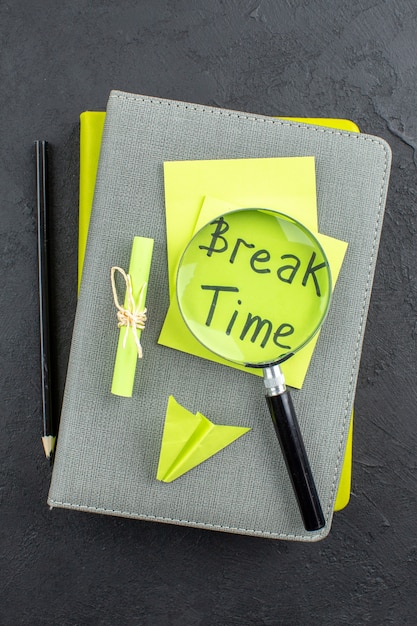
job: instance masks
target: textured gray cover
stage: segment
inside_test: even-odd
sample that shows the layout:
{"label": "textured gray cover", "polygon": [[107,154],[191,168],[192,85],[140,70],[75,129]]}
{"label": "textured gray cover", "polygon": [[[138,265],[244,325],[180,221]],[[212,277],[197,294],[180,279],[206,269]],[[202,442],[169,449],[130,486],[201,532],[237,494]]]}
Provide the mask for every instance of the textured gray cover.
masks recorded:
{"label": "textured gray cover", "polygon": [[[280,539],[315,541],[329,532],[352,406],[389,177],[390,148],[377,137],[282,121],[255,115],[124,93],[115,91],[109,100],[82,284],[77,311],[55,462],[48,505]],[[320,336],[303,389],[292,394],[327,522],[323,530],[313,533],[305,532],[266,405],[262,381],[257,377],[157,345],[157,340],[168,305],[168,297],[163,175],[163,161],[172,160],[291,156],[316,157],[317,184],[320,231],[349,242],[347,254],[334,294],[331,309]],[[143,336],[144,359],[138,363],[133,398],[120,398],[109,394],[118,334],[109,278],[112,264],[127,268],[134,234],[154,238],[155,244],[147,302],[150,319]],[[251,426],[251,432],[173,483],[163,484],[155,479],[167,400],[170,393],[192,412],[200,411],[216,423]]]}

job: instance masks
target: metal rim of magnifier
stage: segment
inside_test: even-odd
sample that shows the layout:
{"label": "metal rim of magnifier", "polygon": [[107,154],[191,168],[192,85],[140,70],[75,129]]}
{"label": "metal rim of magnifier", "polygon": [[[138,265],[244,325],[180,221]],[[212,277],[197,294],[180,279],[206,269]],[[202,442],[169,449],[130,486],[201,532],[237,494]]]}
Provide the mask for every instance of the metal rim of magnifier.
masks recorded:
{"label": "metal rim of magnifier", "polygon": [[[253,368],[262,368],[268,365],[278,364],[285,361],[308,344],[318,332],[322,326],[327,316],[329,309],[332,296],[332,278],[330,266],[327,256],[321,244],[313,233],[303,224],[298,220],[287,214],[273,209],[248,207],[231,210],[221,214],[205,224],[196,232],[182,253],[178,266],[176,277],[176,296],[179,309],[184,322],[191,333],[199,343],[216,355],[228,361]],[[190,326],[184,311],[183,299],[179,292],[179,276],[184,263],[190,250],[201,233],[205,229],[217,219],[242,212],[259,212],[268,214],[280,220],[280,219],[293,224],[307,237],[320,252],[326,264],[328,285],[326,305],[318,322],[313,330],[307,336],[304,340],[285,354],[278,356],[276,360],[260,361],[253,363],[242,361],[233,360],[218,351],[212,349],[207,342],[203,341],[198,335]]]}

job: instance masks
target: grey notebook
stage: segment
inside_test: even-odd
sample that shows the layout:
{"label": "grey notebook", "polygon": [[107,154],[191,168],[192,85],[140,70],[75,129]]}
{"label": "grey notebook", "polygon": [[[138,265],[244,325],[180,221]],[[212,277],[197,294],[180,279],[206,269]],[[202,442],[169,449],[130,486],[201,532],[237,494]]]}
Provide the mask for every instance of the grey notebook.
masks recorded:
{"label": "grey notebook", "polygon": [[[283,121],[263,116],[113,91],[109,98],[81,289],[78,302],[54,467],[48,502],[51,506],[279,539],[315,541],[328,535],[347,437],[382,222],[390,168],[390,149],[383,140],[372,136]],[[303,388],[293,392],[293,400],[327,523],[322,530],[306,533],[268,411],[261,378],[157,344],[169,303],[166,246],[163,161],[286,156],[315,156],[316,164],[319,231],[350,243],[335,290],[330,310],[320,335]],[[127,399],[110,394],[118,334],[109,276],[112,265],[127,268],[134,235],[153,238],[155,242],[147,299],[149,321],[142,338],[144,357],[138,363],[133,395]],[[170,395],[194,414],[199,411],[216,423],[252,427],[250,431],[231,445],[170,484],[155,480],[167,404]]]}

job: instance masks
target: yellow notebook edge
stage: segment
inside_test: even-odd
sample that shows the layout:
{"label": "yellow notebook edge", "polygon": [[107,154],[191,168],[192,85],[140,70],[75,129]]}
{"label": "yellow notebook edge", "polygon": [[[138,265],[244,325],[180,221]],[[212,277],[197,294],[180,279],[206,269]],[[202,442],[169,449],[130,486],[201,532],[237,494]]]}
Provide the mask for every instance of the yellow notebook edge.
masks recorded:
{"label": "yellow notebook edge", "polygon": [[78,291],[80,287],[86,247],[93,200],[104,125],[105,119],[105,112],[93,111],[86,111],[80,114],[80,163],[79,186],[79,214],[78,249]]}
{"label": "yellow notebook edge", "polygon": [[[78,252],[78,290],[80,286],[90,219],[94,196],[95,185],[106,113],[102,111],[83,111],[80,116],[80,163],[79,186],[79,229]],[[335,513],[346,507],[350,499],[352,472],[353,438],[353,426],[354,412],[352,411],[344,458],[334,508]],[[329,127],[351,132],[360,132],[358,126],[352,121],[345,119],[283,117],[279,116],[280,119],[307,124]]]}

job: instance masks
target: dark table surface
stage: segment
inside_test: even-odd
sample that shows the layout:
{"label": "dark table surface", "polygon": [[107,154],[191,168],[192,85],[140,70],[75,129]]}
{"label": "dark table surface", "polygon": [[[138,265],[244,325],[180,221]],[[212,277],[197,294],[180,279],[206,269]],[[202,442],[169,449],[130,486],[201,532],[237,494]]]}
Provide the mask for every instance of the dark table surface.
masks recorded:
{"label": "dark table surface", "polygon": [[[417,3],[413,0],[286,0],[129,0],[118,2],[110,0],[12,0],[0,2],[0,96],[1,258],[3,293],[1,336],[1,392],[0,625],[237,625],[416,624],[417,592],[416,456],[417,216],[416,206],[417,90]],[[266,114],[350,118],[364,131],[385,138],[394,150],[391,182],[356,397],[352,494],[348,507],[335,516],[330,536],[322,542],[304,545],[58,510],[50,511],[45,503],[51,475],[40,444],[41,421],[34,168],[33,140],[48,139],[53,154],[51,231],[54,322],[52,332],[57,357],[54,369],[57,405],[62,397],[76,301],[79,114],[85,109],[104,110],[111,88]]]}

